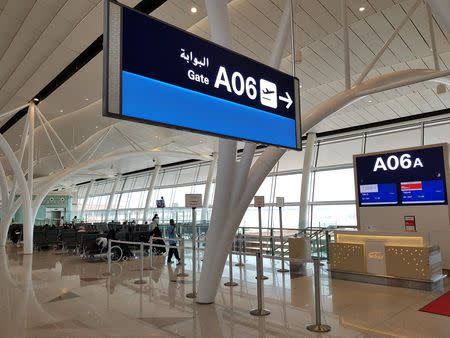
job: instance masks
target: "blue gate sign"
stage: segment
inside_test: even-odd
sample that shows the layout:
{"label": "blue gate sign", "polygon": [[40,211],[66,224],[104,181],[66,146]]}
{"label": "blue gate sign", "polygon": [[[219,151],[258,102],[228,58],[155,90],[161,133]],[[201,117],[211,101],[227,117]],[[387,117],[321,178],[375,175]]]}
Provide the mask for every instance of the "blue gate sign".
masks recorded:
{"label": "blue gate sign", "polygon": [[111,1],[105,8],[103,115],[156,125],[266,144],[295,149],[301,149],[301,140],[299,82],[297,78],[258,62],[213,43],[115,2]]}

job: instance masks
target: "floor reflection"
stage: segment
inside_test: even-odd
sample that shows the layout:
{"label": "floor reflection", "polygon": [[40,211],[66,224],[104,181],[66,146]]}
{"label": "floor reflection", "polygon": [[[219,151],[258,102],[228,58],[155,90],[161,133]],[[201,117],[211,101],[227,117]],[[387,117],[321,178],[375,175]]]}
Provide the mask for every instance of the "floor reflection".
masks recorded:
{"label": "floor reflection", "polygon": [[[106,262],[88,263],[77,257],[54,251],[37,252],[33,255],[22,255],[19,248],[7,247],[0,250],[0,331],[2,337],[20,337],[24,336],[41,337],[103,337],[116,336],[139,337],[145,336],[224,337],[311,337],[316,336],[304,328],[314,320],[314,294],[311,266],[306,266],[300,275],[278,273],[279,263],[268,260],[264,261],[265,274],[270,278],[264,283],[265,305],[272,313],[266,317],[253,317],[248,311],[256,306],[255,262],[253,257],[244,257],[245,267],[233,267],[234,280],[239,284],[234,287],[222,286],[228,279],[228,263],[215,304],[200,305],[184,296],[192,290],[192,266],[188,252],[186,256],[186,266],[166,265],[164,256],[153,256],[153,270],[144,270],[144,284],[134,284],[140,277],[139,260],[111,264],[111,276],[104,276],[107,268]],[[323,305],[323,322],[332,326],[331,337],[369,337],[373,336],[412,337],[448,337],[447,330],[450,325],[450,318],[419,312],[419,308],[449,289],[447,280],[444,291],[433,292],[387,287],[330,279],[325,266],[321,274],[321,301]],[[144,266],[149,268],[149,260],[146,256]],[[188,276],[179,277],[184,268]]]}
{"label": "floor reflection", "polygon": [[12,253],[14,262],[20,261],[20,265],[13,264],[12,268],[15,273],[19,269],[21,273],[17,273],[11,274],[8,259],[10,255],[6,249],[1,247],[0,254],[0,301],[1,307],[0,326],[2,329],[2,336],[7,337],[25,333],[27,330],[39,325],[44,325],[57,320],[45,310],[37,299],[34,288],[32,275],[33,267],[33,256],[29,255],[23,255],[17,252]]}

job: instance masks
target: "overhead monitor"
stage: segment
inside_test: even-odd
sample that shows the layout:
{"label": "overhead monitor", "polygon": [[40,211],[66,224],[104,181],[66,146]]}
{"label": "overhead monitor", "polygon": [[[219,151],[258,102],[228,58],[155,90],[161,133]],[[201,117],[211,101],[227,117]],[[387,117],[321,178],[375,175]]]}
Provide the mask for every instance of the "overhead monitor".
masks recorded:
{"label": "overhead monitor", "polygon": [[103,109],[106,116],[132,120],[156,125],[266,144],[295,149],[301,149],[299,82],[297,78],[258,62],[125,6],[112,1],[105,8]]}
{"label": "overhead monitor", "polygon": [[354,156],[356,184],[359,206],[361,207],[380,206],[425,205],[448,204],[448,199],[446,181],[447,146],[444,144],[378,153]]}

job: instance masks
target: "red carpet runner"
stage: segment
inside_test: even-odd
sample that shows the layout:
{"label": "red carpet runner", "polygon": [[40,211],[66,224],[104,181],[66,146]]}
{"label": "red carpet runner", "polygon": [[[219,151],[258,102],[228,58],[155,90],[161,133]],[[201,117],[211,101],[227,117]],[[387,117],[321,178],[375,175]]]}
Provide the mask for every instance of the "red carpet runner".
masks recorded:
{"label": "red carpet runner", "polygon": [[447,292],[447,293],[438,298],[422,308],[419,310],[422,311],[441,315],[450,316],[450,292]]}

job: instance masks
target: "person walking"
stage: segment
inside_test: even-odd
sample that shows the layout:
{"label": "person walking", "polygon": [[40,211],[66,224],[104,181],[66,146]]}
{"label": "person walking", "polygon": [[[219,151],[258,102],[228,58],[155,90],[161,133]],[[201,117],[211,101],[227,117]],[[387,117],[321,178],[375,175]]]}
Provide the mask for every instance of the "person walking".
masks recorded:
{"label": "person walking", "polygon": [[178,262],[177,264],[180,264],[181,262],[177,248],[172,246],[177,246],[177,241],[175,240],[177,237],[176,225],[173,219],[170,219],[169,224],[169,245],[173,247],[169,247],[169,251],[167,263],[169,264],[173,263],[171,259],[174,254]]}

